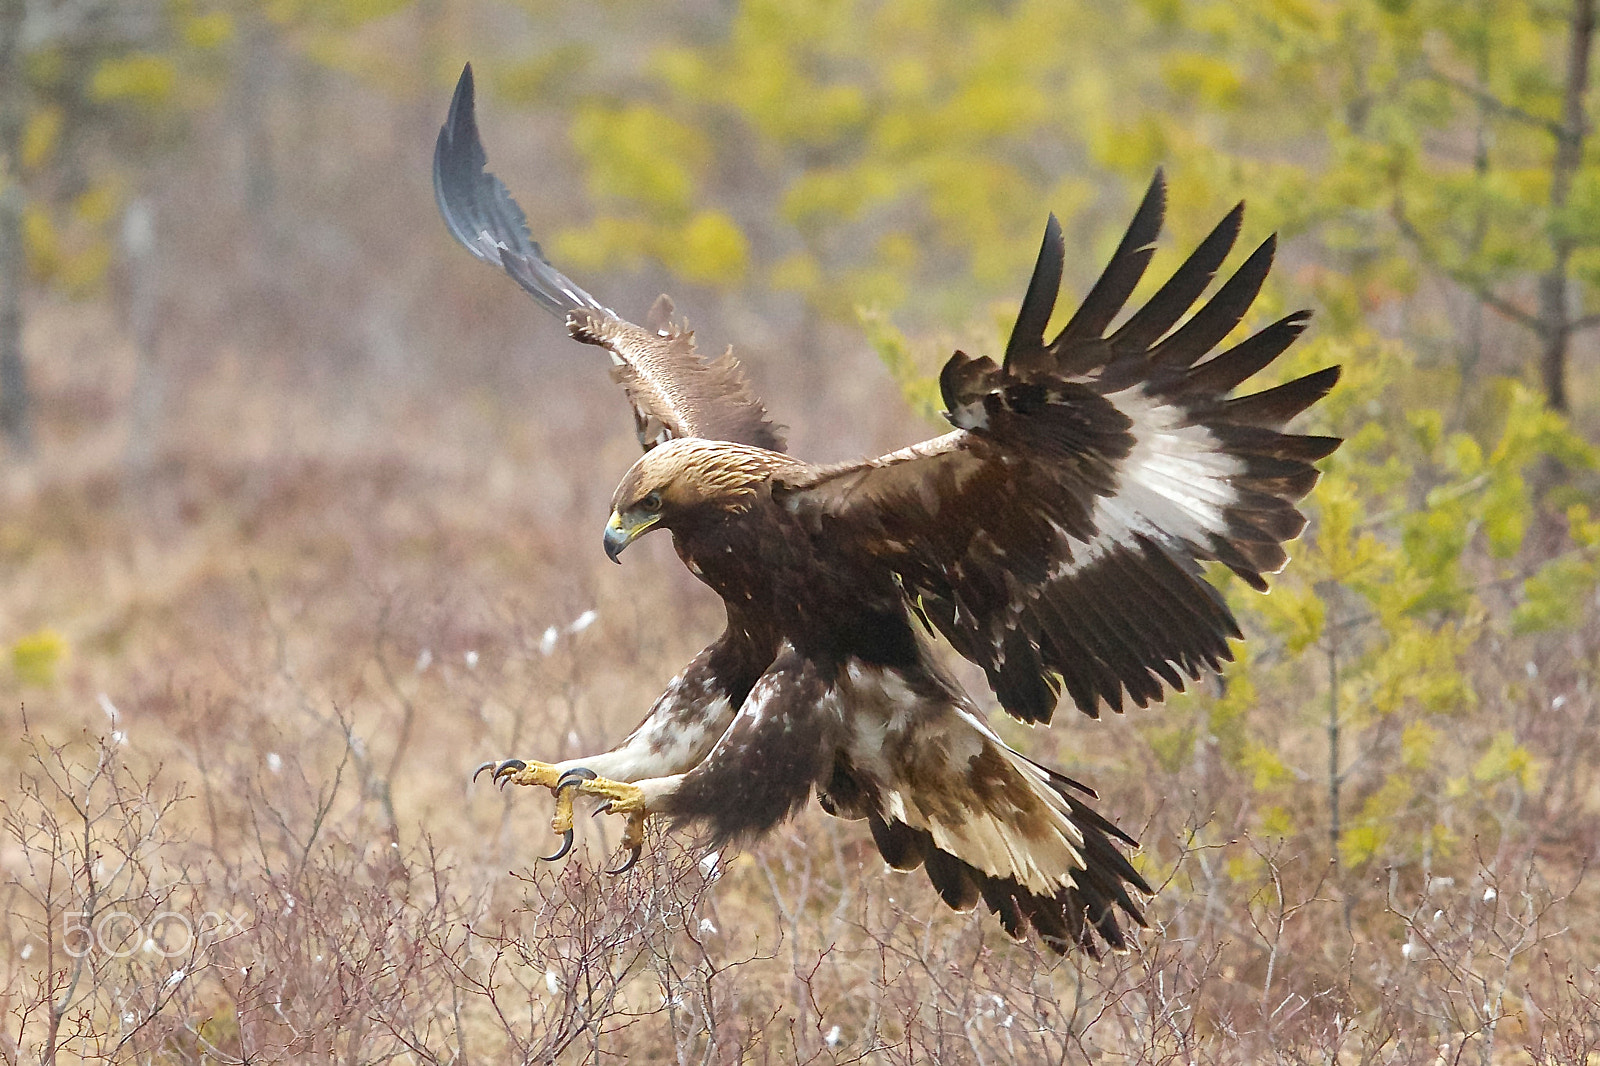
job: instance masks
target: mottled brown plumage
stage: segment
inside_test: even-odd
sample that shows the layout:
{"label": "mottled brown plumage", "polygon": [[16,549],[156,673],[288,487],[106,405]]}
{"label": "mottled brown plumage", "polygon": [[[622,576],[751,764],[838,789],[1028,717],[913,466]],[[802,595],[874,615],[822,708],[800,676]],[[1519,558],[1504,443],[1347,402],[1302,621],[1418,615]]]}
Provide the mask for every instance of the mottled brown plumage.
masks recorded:
{"label": "mottled brown plumage", "polygon": [[1281,354],[1306,325],[1298,311],[1218,354],[1211,354],[1253,303],[1273,259],[1269,238],[1192,314],[1233,246],[1243,209],[1232,210],[1149,301],[1113,328],[1152,255],[1165,204],[1159,173],[1102,276],[1058,335],[1045,337],[1063,272],[1064,242],[1054,217],[1001,362],[956,352],[939,377],[953,432],[881,457],[821,467],[793,459],[730,355],[703,361],[662,298],[642,328],[608,310],[545,261],[503,185],[485,170],[465,73],[435,154],[436,194],[452,234],[566,319],[574,338],[606,349],[632,404],[644,454],[622,478],[604,543],[611,558],[654,527],[670,530],[682,561],[725,601],[727,630],[670,685],[638,729],[612,751],[555,765],[511,760],[496,766],[496,777],[557,788],[557,827],[570,830],[570,791],[591,791],[638,821],[649,812],[700,825],[718,842],[766,832],[816,795],[830,814],[864,821],[886,862],[899,870],[922,866],[944,901],[961,910],[983,902],[1015,937],[1032,930],[1054,949],[1127,946],[1123,920],[1144,924],[1135,894],[1151,891],[1118,847],[1135,843],[1086,804],[1092,791],[1011,751],[934,657],[930,632],[984,670],[1000,707],[1025,722],[1049,722],[1063,694],[1087,715],[1149,704],[1227,661],[1237,624],[1200,564],[1213,559],[1263,591],[1305,523],[1297,507],[1337,439],[1283,433],[1286,422],[1328,392],[1338,375],[1333,367],[1245,397],[1230,392]]}

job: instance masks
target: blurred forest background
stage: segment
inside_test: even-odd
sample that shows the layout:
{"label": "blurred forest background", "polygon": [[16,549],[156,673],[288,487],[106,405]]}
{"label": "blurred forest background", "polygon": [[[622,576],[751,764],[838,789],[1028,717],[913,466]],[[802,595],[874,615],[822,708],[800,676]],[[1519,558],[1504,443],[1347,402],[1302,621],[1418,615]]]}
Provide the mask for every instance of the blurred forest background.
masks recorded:
{"label": "blurred forest background", "polygon": [[[822,0],[261,0],[0,0],[0,903],[0,1061],[289,1062],[650,1061],[1585,1063],[1600,1057],[1600,834],[1599,579],[1600,179],[1594,0]],[[504,755],[557,759],[609,747],[721,623],[716,602],[654,537],[613,568],[598,549],[611,488],[637,451],[628,414],[596,355],[450,241],[432,206],[429,155],[457,73],[472,59],[488,153],[555,261],[609,304],[636,315],[669,290],[710,352],[732,343],[803,457],[840,460],[933,435],[931,376],[952,347],[999,352],[1051,209],[1067,228],[1069,294],[1092,282],[1157,165],[1171,181],[1169,232],[1145,292],[1242,196],[1247,241],[1280,232],[1279,263],[1251,323],[1310,306],[1316,319],[1279,374],[1343,363],[1344,382],[1306,427],[1347,437],[1309,503],[1313,524],[1269,597],[1227,584],[1248,635],[1226,680],[1112,722],[1000,727],[1014,744],[1101,789],[1103,810],[1143,839],[1140,866],[1161,889],[1139,951],[1098,964],[1009,943],[992,917],[949,914],[920,874],[887,876],[865,833],[812,811],[746,855],[710,856],[663,837],[624,879],[599,874],[618,828],[598,819],[573,860],[547,867],[549,798],[468,787],[474,765]]]}

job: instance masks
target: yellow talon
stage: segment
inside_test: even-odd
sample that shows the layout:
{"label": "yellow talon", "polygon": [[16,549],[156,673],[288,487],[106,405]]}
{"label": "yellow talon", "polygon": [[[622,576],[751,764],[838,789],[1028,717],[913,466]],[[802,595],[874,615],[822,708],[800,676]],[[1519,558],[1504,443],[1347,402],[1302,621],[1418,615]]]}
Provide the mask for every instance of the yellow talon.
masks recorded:
{"label": "yellow talon", "polygon": [[611,813],[627,815],[627,821],[622,845],[630,851],[630,857],[622,866],[608,872],[619,875],[633,866],[642,851],[644,840],[644,826],[648,813],[644,792],[638,785],[599,777],[588,769],[579,767],[564,773],[556,785],[558,831],[571,832],[560,827],[570,826],[572,795],[581,792],[604,800],[595,814]]}
{"label": "yellow talon", "polygon": [[556,802],[552,822],[553,833],[565,836],[567,841],[558,856],[564,855],[571,845],[574,815],[572,789],[563,786],[565,778],[554,765],[536,762],[528,764],[508,778],[509,783],[549,788],[554,792]]}
{"label": "yellow talon", "polygon": [[644,840],[644,830],[646,819],[646,813],[641,810],[629,814],[621,843],[623,847],[631,849],[643,848]]}
{"label": "yellow talon", "polygon": [[531,763],[518,759],[507,759],[502,761],[489,761],[479,766],[472,775],[473,780],[486,771],[491,771],[491,780],[502,789],[508,784],[537,785],[554,789],[560,781],[555,766],[538,762]]}
{"label": "yellow talon", "polygon": [[552,830],[558,834],[571,832],[573,828],[574,814],[574,803],[573,790],[568,788],[557,788],[555,794],[556,801],[554,814],[552,820]]}
{"label": "yellow talon", "polygon": [[601,812],[626,814],[645,811],[644,792],[636,785],[604,778],[585,768],[580,767],[572,769],[561,775],[555,786],[558,796],[574,791],[594,796],[604,801]]}
{"label": "yellow talon", "polygon": [[647,813],[643,811],[637,811],[628,815],[628,819],[622,841],[622,846],[628,850],[629,856],[621,866],[607,871],[609,874],[616,875],[624,874],[636,864],[642,852],[644,844],[644,826]]}
{"label": "yellow talon", "polygon": [[562,858],[571,850],[573,835],[573,815],[571,795],[560,787],[563,779],[554,765],[538,762],[528,762],[518,759],[509,759],[499,762],[488,762],[479,767],[473,775],[473,779],[486,770],[491,771],[491,779],[503,789],[508,784],[535,786],[549,788],[556,794],[557,803],[553,823],[554,832],[564,837],[563,844],[556,854],[545,858],[552,860]]}
{"label": "yellow talon", "polygon": [[624,872],[636,863],[644,843],[644,827],[648,812],[643,790],[636,785],[600,777],[590,770],[580,767],[560,772],[551,764],[510,759],[501,762],[484,763],[474,774],[474,778],[486,770],[491,771],[491,778],[502,787],[509,784],[551,788],[557,801],[552,821],[552,830],[563,838],[561,846],[554,855],[543,857],[551,861],[565,857],[571,850],[574,837],[574,798],[577,793],[592,795],[603,801],[597,813],[626,814],[627,820],[622,843],[631,853],[628,861],[612,873]]}

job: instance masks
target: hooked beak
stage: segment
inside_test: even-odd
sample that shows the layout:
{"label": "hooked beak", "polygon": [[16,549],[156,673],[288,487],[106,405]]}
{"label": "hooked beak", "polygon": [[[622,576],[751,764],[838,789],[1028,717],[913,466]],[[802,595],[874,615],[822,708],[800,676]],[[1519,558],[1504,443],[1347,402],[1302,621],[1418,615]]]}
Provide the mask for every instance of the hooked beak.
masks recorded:
{"label": "hooked beak", "polygon": [[620,553],[630,544],[659,521],[659,514],[626,517],[613,510],[604,534],[604,546],[606,554],[612,561],[620,564]]}

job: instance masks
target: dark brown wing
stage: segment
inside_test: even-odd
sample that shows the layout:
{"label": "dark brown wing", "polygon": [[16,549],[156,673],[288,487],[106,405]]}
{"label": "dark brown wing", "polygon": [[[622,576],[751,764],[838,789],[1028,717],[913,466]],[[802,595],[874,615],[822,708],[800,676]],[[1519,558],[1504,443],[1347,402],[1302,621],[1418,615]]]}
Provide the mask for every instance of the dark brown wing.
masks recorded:
{"label": "dark brown wing", "polygon": [[1337,439],[1283,434],[1285,422],[1327,393],[1339,376],[1332,367],[1253,395],[1229,398],[1231,390],[1276,358],[1304,328],[1309,313],[1298,311],[1210,359],[1202,360],[1242,318],[1270,267],[1275,242],[1269,238],[1181,327],[1178,322],[1208,285],[1238,235],[1243,205],[1231,212],[1148,303],[1107,335],[1150,258],[1164,210],[1164,183],[1159,172],[1108,267],[1061,333],[1045,342],[1065,256],[1060,229],[1053,216],[1002,365],[956,353],[940,375],[953,433],[886,456],[787,478],[774,489],[788,507],[837,548],[894,571],[912,607],[965,657],[983,667],[1004,709],[1026,722],[1049,721],[1063,687],[1082,711],[1097,716],[1103,706],[1146,705],[1231,657],[1226,638],[1240,633],[1220,594],[1201,577],[1200,560],[1220,560],[1258,590],[1287,560],[1282,543],[1298,535],[1305,521],[1295,506],[1319,477],[1312,463],[1337,447]]}
{"label": "dark brown wing", "polygon": [[732,441],[783,452],[783,437],[749,387],[730,351],[715,360],[704,359],[695,349],[692,332],[671,320],[671,302],[664,297],[656,302],[646,328],[627,322],[559,272],[529,235],[525,216],[502,182],[485,169],[487,160],[475,124],[473,75],[469,64],[462,74],[436,144],[433,173],[437,206],[452,235],[475,256],[504,270],[545,308],[566,320],[574,339],[604,347],[611,354],[613,379],[623,385],[632,404],[641,445],[647,450],[666,439],[693,436]]}

